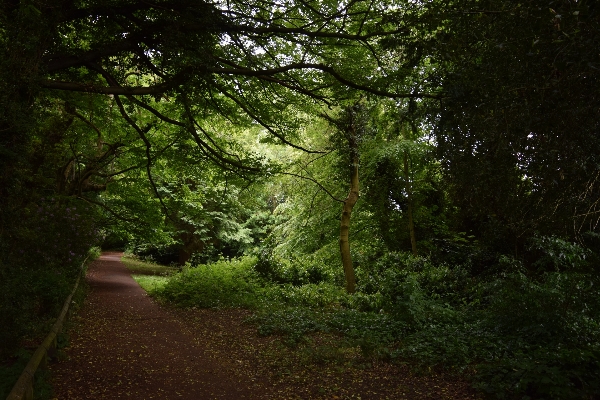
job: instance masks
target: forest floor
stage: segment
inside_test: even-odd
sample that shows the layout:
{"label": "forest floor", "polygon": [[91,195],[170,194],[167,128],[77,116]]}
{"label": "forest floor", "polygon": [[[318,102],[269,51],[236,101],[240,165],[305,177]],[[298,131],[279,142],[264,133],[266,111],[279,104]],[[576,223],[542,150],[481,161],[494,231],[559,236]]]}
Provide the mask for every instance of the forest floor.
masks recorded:
{"label": "forest floor", "polygon": [[408,367],[365,358],[358,349],[339,352],[333,345],[337,337],[315,336],[294,348],[286,347],[278,336],[260,337],[256,327],[246,321],[251,315],[251,311],[236,309],[179,309],[162,306],[153,301],[130,276],[130,271],[119,261],[123,253],[107,252],[89,266],[87,277],[90,289],[86,302],[72,322],[69,332],[69,344],[51,366],[54,395],[57,399],[373,399],[479,399],[467,382],[439,373],[415,374]]}

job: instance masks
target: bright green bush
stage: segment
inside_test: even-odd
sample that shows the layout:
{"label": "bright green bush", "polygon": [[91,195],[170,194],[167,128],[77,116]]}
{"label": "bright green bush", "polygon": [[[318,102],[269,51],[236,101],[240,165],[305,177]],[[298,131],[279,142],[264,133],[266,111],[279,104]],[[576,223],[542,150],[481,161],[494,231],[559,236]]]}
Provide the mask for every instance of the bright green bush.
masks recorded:
{"label": "bright green bush", "polygon": [[238,259],[226,260],[221,260],[215,263],[207,265],[200,265],[193,268],[187,267],[181,272],[172,276],[164,286],[156,289],[154,293],[158,298],[166,300],[182,307],[201,307],[205,308],[220,307],[254,307],[256,303],[256,293],[259,288],[253,268],[257,259],[253,257],[243,257]]}
{"label": "bright green bush", "polygon": [[99,246],[92,246],[89,251],[88,254],[88,261],[96,260],[97,259],[101,256],[102,250]]}
{"label": "bright green bush", "polygon": [[145,291],[151,294],[155,293],[161,289],[166,285],[169,280],[167,277],[163,276],[141,275],[137,275],[133,274],[132,277]]}

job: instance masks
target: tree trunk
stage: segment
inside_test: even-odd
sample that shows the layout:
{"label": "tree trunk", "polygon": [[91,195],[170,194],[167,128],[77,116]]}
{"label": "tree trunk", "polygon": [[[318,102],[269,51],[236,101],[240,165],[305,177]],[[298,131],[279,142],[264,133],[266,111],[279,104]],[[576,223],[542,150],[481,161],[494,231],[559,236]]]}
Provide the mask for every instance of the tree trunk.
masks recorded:
{"label": "tree trunk", "polygon": [[405,177],[407,198],[408,210],[408,221],[411,243],[412,252],[416,257],[417,253],[416,239],[413,218],[413,205],[412,186],[410,182],[409,169],[408,157],[408,153],[404,150],[404,173]]}
{"label": "tree trunk", "polygon": [[[351,214],[354,206],[357,202],[359,197],[359,163],[358,150],[355,148],[351,150],[353,154],[352,161],[352,172],[350,182],[350,190],[347,197],[344,201],[340,229],[340,249],[346,282],[346,291],[349,293],[355,293],[356,281],[350,250],[349,239],[349,233]],[[351,147],[356,147],[356,141],[351,139]]]}

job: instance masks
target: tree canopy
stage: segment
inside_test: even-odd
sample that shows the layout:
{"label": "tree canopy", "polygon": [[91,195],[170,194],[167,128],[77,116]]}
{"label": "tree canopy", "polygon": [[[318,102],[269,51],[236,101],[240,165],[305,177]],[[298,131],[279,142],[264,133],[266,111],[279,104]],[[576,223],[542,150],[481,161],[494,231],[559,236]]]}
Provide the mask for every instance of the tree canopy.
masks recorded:
{"label": "tree canopy", "polygon": [[[478,308],[487,301],[498,317],[520,285],[551,287],[553,273],[590,280],[600,253],[599,130],[600,10],[594,1],[412,0],[290,0],[276,1],[122,0],[9,0],[0,4],[0,279],[4,295],[1,311],[28,298],[28,314],[44,314],[45,304],[60,298],[91,244],[124,245],[141,256],[192,265],[243,255],[257,256],[255,273],[280,284],[334,282],[357,290],[356,305],[363,295],[411,304],[422,285],[437,300],[447,295],[449,304]],[[50,296],[46,286],[35,282],[40,272],[59,289]],[[0,324],[20,318],[18,312],[0,312]],[[445,278],[429,275],[431,262]],[[7,341],[24,334],[16,328]]]}

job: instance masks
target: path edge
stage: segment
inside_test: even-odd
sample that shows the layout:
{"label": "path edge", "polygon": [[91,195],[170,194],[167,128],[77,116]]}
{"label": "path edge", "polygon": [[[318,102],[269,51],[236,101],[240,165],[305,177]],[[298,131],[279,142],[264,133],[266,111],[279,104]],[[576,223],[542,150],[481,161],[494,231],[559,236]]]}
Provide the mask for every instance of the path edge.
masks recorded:
{"label": "path edge", "polygon": [[7,397],[6,400],[33,400],[33,390],[34,376],[38,368],[46,365],[48,352],[56,349],[57,341],[57,335],[61,332],[63,324],[70,306],[72,298],[76,291],[84,271],[84,266],[90,256],[86,256],[80,267],[80,271],[72,291],[66,299],[63,306],[60,314],[46,338],[34,353]]}

